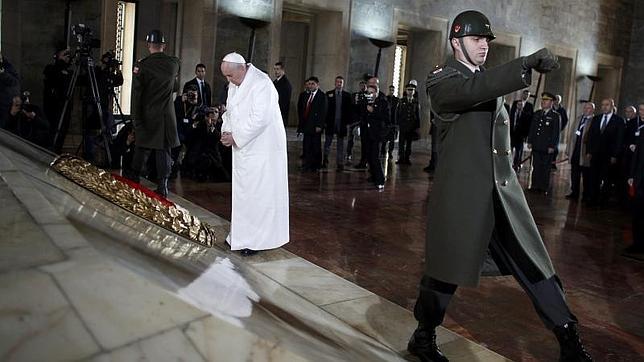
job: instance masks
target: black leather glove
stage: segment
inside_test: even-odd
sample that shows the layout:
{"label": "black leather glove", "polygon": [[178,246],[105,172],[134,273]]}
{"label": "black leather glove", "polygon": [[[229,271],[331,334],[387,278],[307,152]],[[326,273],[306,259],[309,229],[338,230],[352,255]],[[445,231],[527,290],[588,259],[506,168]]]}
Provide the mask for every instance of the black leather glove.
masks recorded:
{"label": "black leather glove", "polygon": [[559,68],[559,64],[557,56],[552,53],[546,48],[543,48],[538,51],[530,55],[525,57],[523,61],[523,65],[526,70],[534,69],[536,71],[540,73],[546,73]]}

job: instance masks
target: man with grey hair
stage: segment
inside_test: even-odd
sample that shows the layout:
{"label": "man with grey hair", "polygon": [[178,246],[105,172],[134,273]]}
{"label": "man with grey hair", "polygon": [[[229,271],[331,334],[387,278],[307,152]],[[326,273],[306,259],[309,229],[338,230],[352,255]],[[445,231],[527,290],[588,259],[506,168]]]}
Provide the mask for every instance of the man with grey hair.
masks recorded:
{"label": "man with grey hair", "polygon": [[595,109],[595,103],[588,102],[583,105],[583,115],[576,120],[572,124],[571,134],[567,143],[566,154],[571,165],[571,190],[570,194],[566,195],[566,199],[577,200],[580,194],[580,184],[583,175],[583,201],[588,201],[590,188],[589,177],[589,161],[586,157],[586,147],[589,133],[587,132],[591,124]]}
{"label": "man with grey hair", "polygon": [[221,143],[225,146],[232,147],[233,162],[232,173],[232,209],[230,233],[226,239],[232,250],[241,250],[242,256],[250,256],[261,250],[277,248],[289,242],[289,207],[286,135],[279,106],[279,96],[270,78],[236,53],[230,53],[224,57],[220,68],[229,83],[226,110],[223,114]]}

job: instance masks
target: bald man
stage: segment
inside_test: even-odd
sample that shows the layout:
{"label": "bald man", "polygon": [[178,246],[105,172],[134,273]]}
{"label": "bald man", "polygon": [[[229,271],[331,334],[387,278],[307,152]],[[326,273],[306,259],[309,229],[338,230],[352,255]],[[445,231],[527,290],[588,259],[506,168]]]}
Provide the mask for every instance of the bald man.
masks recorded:
{"label": "bald man", "polygon": [[606,206],[619,178],[619,159],[622,155],[622,149],[625,127],[624,119],[615,113],[615,105],[613,99],[603,99],[601,103],[601,113],[594,117],[589,131],[587,147],[587,157],[590,161],[591,184],[590,203],[592,205]]}
{"label": "bald man", "polygon": [[286,137],[278,102],[279,96],[270,78],[251,64],[247,64],[242,56],[236,53],[230,53],[224,57],[220,68],[229,83],[226,111],[222,115],[223,120],[221,142],[224,146],[232,147],[233,162],[232,173],[232,209],[230,233],[226,239],[232,250],[241,250],[242,256],[250,256],[261,250],[277,248],[289,242],[289,209]]}

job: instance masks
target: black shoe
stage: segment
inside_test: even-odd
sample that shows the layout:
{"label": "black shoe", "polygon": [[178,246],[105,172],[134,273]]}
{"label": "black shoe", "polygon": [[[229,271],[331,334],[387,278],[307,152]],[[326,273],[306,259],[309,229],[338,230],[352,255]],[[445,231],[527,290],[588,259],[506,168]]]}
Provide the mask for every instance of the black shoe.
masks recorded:
{"label": "black shoe", "polygon": [[340,172],[344,171],[344,165],[338,165],[336,169],[336,171]]}
{"label": "black shoe", "polygon": [[401,159],[399,159],[394,163],[397,164],[401,164],[405,162]]}
{"label": "black shoe", "polygon": [[553,331],[560,345],[560,355],[559,362],[583,362],[592,361],[592,357],[590,355],[585,349],[578,332],[577,323],[570,322],[562,326],[555,327]]}
{"label": "black shoe", "polygon": [[256,250],[249,249],[245,248],[247,249],[243,249],[240,251],[241,255],[245,257],[254,255],[258,253],[258,251]]}
{"label": "black shoe", "polygon": [[353,168],[358,169],[364,169],[368,168],[366,166],[366,164],[363,164],[361,163],[357,165]]}
{"label": "black shoe", "polygon": [[155,191],[157,194],[165,198],[167,198],[169,192],[168,187],[168,180],[169,179],[165,178],[158,181],[157,189]]}
{"label": "black shoe", "polygon": [[579,195],[574,193],[571,193],[567,195],[566,194],[565,198],[571,200],[569,199],[577,200]]}
{"label": "black shoe", "polygon": [[423,362],[445,362],[449,361],[443,354],[438,347],[436,343],[436,335],[435,330],[428,330],[421,327],[418,327],[414,332],[408,344],[407,348],[408,352],[417,357]]}

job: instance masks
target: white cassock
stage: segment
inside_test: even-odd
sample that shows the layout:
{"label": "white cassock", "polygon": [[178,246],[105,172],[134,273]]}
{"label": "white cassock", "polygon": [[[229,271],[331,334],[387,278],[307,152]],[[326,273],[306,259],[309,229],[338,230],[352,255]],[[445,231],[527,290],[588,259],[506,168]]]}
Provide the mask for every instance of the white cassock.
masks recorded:
{"label": "white cassock", "polygon": [[289,207],[286,135],[278,103],[278,95],[271,78],[250,64],[246,74],[240,86],[229,83],[226,111],[223,115],[222,132],[231,132],[236,145],[232,148],[233,162],[231,231],[227,238],[232,250],[250,249],[261,250],[277,248],[289,242]]}

